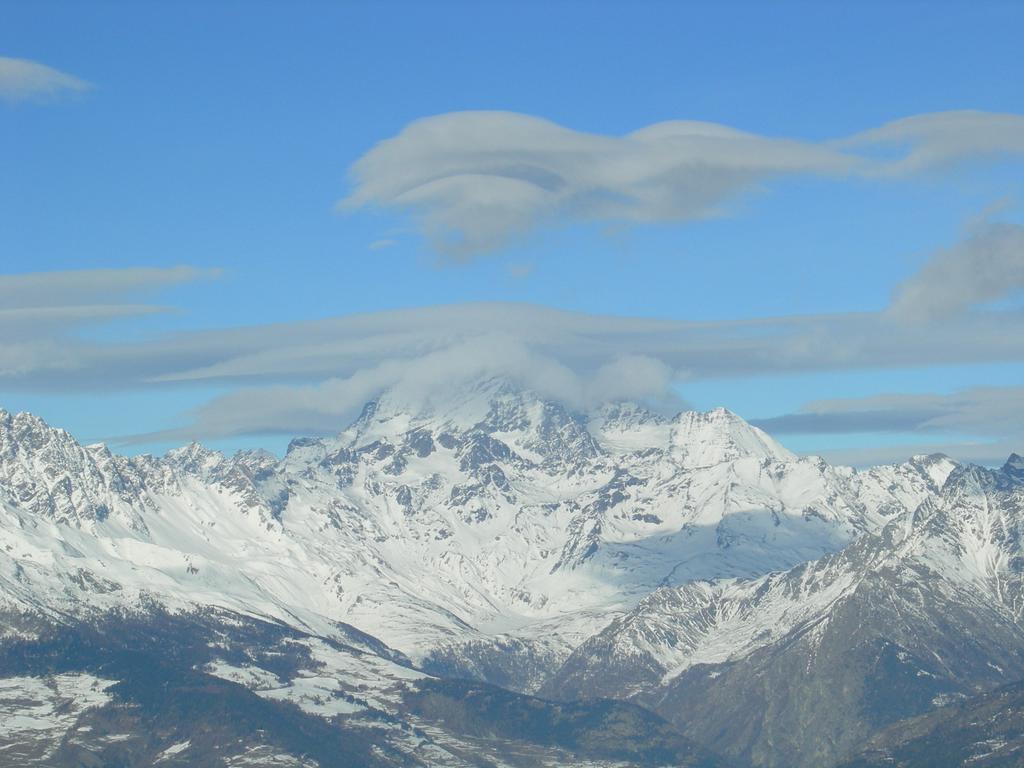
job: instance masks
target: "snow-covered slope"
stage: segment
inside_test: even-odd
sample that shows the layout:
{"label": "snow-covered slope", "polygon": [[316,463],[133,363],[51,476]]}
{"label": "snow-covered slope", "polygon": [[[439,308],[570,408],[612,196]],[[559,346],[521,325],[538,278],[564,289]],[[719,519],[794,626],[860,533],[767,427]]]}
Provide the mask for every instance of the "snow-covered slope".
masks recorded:
{"label": "snow-covered slope", "polygon": [[[1019,457],[1013,456],[1000,471],[970,466],[954,468],[941,489],[912,511],[898,516],[876,534],[867,534],[840,552],[759,579],[693,583],[652,593],[631,611],[579,646],[541,692],[569,699],[597,697],[636,698],[697,733],[719,722],[708,745],[759,765],[829,765],[877,727],[943,703],[953,696],[970,694],[1024,677],[1024,478]],[[923,471],[937,460],[919,460]]]}

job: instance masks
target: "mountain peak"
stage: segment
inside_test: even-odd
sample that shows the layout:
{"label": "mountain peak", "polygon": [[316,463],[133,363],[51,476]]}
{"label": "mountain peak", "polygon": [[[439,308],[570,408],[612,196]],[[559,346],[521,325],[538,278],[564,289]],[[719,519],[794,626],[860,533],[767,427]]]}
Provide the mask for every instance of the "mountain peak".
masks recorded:
{"label": "mountain peak", "polygon": [[163,459],[176,468],[188,474],[204,477],[212,469],[225,460],[224,455],[218,451],[210,449],[198,442],[194,441],[187,445],[167,451]]}
{"label": "mountain peak", "polygon": [[74,438],[65,430],[52,427],[43,419],[29,412],[12,413],[7,411],[0,410],[0,446],[6,445],[5,453],[12,454],[19,452],[35,450],[50,446],[57,450],[83,450]]}
{"label": "mountain peak", "polygon": [[41,418],[29,412],[24,411],[20,412],[11,412],[4,409],[0,409],[0,423],[7,427],[34,428],[61,431],[51,427]]}
{"label": "mountain peak", "polygon": [[469,429],[485,421],[498,405],[516,401],[520,403],[541,400],[540,396],[526,389],[517,387],[507,379],[492,377],[454,385],[447,390],[427,393],[408,387],[389,388],[364,406],[360,415],[343,434],[360,442],[369,441],[384,436],[401,434],[418,427],[431,424],[459,429]]}
{"label": "mountain peak", "polygon": [[1004,464],[1001,471],[1005,474],[1009,475],[1017,479],[1024,480],[1024,457],[1016,453],[1012,453]]}
{"label": "mountain peak", "polygon": [[684,465],[692,467],[708,466],[750,456],[781,461],[792,461],[797,457],[778,443],[763,431],[751,425],[739,416],[725,408],[719,407],[706,412],[686,411],[678,414],[672,422],[671,441],[674,453],[682,460]]}
{"label": "mountain peak", "polygon": [[453,386],[445,395],[426,398],[403,389],[389,390],[365,406],[359,418],[339,436],[342,445],[348,449],[360,448],[377,442],[406,443],[411,434],[472,436],[482,434],[496,438],[519,455],[529,457],[539,463],[573,461],[597,456],[602,451],[588,429],[587,419],[556,400],[503,378],[493,377]]}
{"label": "mountain peak", "polygon": [[791,461],[797,457],[760,430],[722,406],[705,412],[683,411],[670,420],[633,402],[605,403],[583,414],[559,401],[499,376],[453,386],[444,396],[425,397],[402,389],[389,390],[367,404],[358,419],[340,437],[350,447],[367,445],[381,439],[390,440],[418,429],[461,432],[478,430],[495,435],[530,454],[544,455],[552,452],[544,448],[559,443],[555,453],[564,458],[573,455],[595,455],[605,450],[615,453],[649,449],[667,450],[683,466],[692,468],[709,466],[750,456],[779,461]]}

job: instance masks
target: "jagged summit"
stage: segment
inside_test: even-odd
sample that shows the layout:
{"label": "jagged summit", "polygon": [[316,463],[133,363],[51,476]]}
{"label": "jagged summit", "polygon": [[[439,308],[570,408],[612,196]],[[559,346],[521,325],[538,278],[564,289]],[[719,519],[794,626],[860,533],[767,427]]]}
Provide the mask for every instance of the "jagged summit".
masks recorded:
{"label": "jagged summit", "polygon": [[71,438],[65,430],[52,427],[41,418],[29,412],[21,412],[13,413],[0,408],[0,438],[9,446],[37,444],[58,439]]}
{"label": "jagged summit", "polygon": [[489,377],[466,382],[457,382],[449,386],[420,391],[405,385],[386,390],[365,405],[360,415],[343,434],[396,433],[424,424],[461,430],[465,430],[494,419],[496,413],[514,407],[524,409],[540,403],[558,401],[502,377]]}
{"label": "jagged summit", "polygon": [[1002,467],[1002,472],[1018,479],[1024,479],[1024,457],[1016,453],[1012,453]]}
{"label": "jagged summit", "polygon": [[456,386],[442,395],[427,397],[404,390],[389,390],[366,404],[358,418],[333,441],[296,440],[291,450],[323,451],[323,445],[334,442],[354,450],[379,441],[399,443],[410,433],[432,436],[477,433],[496,436],[524,455],[536,458],[591,458],[599,455],[648,450],[671,451],[678,464],[689,467],[711,466],[748,456],[776,461],[792,461],[797,457],[766,434],[724,407],[705,412],[683,411],[669,418],[632,402],[607,403],[589,410],[578,409],[502,378],[491,378]]}
{"label": "jagged summit", "polygon": [[225,456],[221,452],[209,449],[196,440],[187,445],[167,451],[163,457],[166,462],[178,469],[189,474],[204,475],[225,460]]}

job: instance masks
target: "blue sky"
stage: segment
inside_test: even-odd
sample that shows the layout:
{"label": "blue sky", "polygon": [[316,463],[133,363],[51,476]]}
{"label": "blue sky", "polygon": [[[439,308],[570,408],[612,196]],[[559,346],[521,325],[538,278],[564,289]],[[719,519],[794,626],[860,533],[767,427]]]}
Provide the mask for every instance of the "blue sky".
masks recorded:
{"label": "blue sky", "polygon": [[[965,240],[978,246],[954,253],[1003,267],[999,292],[982,287],[955,327],[899,329],[914,347],[971,344],[972,334],[1012,334],[1021,318],[1016,255],[1024,164],[1014,121],[955,128],[928,122],[928,133],[856,149],[857,163],[895,161],[916,141],[954,141],[948,157],[913,170],[831,166],[848,158],[803,158],[900,118],[967,109],[982,115],[1024,116],[1024,58],[1018,38],[1024,14],[1019,3],[648,3],[639,8],[622,3],[4,3],[0,55],[77,79],[27,89],[0,78],[0,275],[193,266],[190,276],[141,276],[130,290],[32,299],[37,305],[146,304],[170,309],[58,326],[51,332],[11,330],[0,343],[0,406],[32,410],[88,441],[139,435],[125,450],[160,450],[194,436],[224,448],[260,444],[279,450],[294,431],[320,423],[311,415],[204,423],[202,410],[239,391],[314,388],[387,363],[415,363],[414,350],[436,352],[476,328],[476,320],[455,320],[405,348],[333,358],[338,365],[249,367],[244,374],[190,376],[199,364],[170,342],[189,332],[190,355],[220,328],[261,335],[259,327],[470,302],[513,302],[590,315],[720,324],[794,316],[841,316],[843,329],[825,348],[853,344],[852,315],[886,312],[898,288]],[[545,345],[542,353],[583,377],[636,353],[672,369],[661,383],[694,407],[724,406],[789,431],[810,402],[819,416],[852,409],[878,428],[839,431],[825,424],[777,435],[793,448],[859,461],[881,460],[920,447],[987,461],[1024,440],[1020,402],[1024,356],[1011,342],[984,352],[917,355],[891,350],[818,367],[809,353],[789,368],[693,363],[683,351],[663,354],[646,338],[607,345],[583,362],[574,351]],[[586,144],[598,159],[624,148],[620,138],[652,124],[697,120],[800,145],[801,158],[769,171],[744,167],[735,189],[704,202],[701,191],[735,182],[729,148],[696,186],[622,207],[620,198],[647,196],[659,180],[624,181],[616,166],[597,170],[612,179],[593,200],[591,169],[566,159]],[[503,194],[493,163],[533,155],[521,137],[534,131],[560,187],[572,190],[556,206],[469,213],[457,196]],[[437,131],[468,136],[459,185],[480,175],[482,182],[405,203],[418,179],[444,174],[416,126],[425,117]],[[152,341],[182,358],[181,369],[138,376],[130,354]],[[479,109],[515,113],[538,123],[476,122],[459,116]],[[105,375],[81,373],[83,348],[116,358]],[[490,318],[481,325],[537,354],[541,344]],[[446,249],[428,230],[441,221],[469,250]],[[885,395],[927,395],[927,402],[864,400]],[[332,427],[348,413],[339,404],[322,422]],[[362,194],[364,204],[339,210],[338,201]],[[32,368],[48,353],[68,363]],[[343,390],[351,397],[371,392],[371,383]],[[548,141],[565,146],[564,156],[548,157]],[[777,147],[756,145],[757,162]],[[684,212],[697,194],[700,213]],[[811,319],[801,332],[823,333]]]}

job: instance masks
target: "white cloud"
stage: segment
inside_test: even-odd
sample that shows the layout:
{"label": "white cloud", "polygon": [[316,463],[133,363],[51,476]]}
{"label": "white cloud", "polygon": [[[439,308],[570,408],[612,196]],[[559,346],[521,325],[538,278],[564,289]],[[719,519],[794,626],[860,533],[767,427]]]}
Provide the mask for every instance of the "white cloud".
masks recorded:
{"label": "white cloud", "polygon": [[659,123],[620,137],[575,131],[539,118],[510,112],[458,112],[417,120],[365,153],[351,168],[352,193],[338,204],[344,211],[371,205],[411,211],[433,248],[446,256],[464,260],[499,248],[532,231],[573,221],[596,221],[632,224],[683,222],[722,214],[732,200],[772,179],[802,174],[863,177],[904,175],[947,165],[955,161],[999,153],[1024,153],[1024,117],[980,112],[948,112],[913,116],[851,137],[820,143],[755,135],[712,123],[681,121]]}
{"label": "white cloud", "polygon": [[[0,277],[0,298],[34,305],[0,311],[0,389],[61,392],[212,385],[232,390],[196,413],[196,422],[174,433],[182,437],[215,437],[245,433],[333,431],[367,400],[390,388],[426,402],[454,382],[495,375],[507,376],[573,407],[584,408],[606,399],[660,399],[682,381],[818,371],[1024,361],[1024,312],[1011,307],[965,312],[1011,285],[1005,256],[1017,251],[988,247],[1020,229],[1007,225],[981,225],[964,243],[942,251],[903,286],[889,311],[699,323],[583,314],[523,304],[484,303],[404,309],[302,322],[189,332],[129,342],[96,342],[72,333],[84,324],[160,308],[127,299],[170,283],[210,276],[199,269],[129,270]],[[918,428],[927,414],[873,405],[875,412],[794,414],[788,427],[813,420],[817,431],[873,420],[871,429]],[[959,261],[977,273],[992,253],[1000,254],[991,268],[1003,276],[971,283]],[[957,311],[931,312],[932,305],[950,306]],[[951,299],[945,298],[948,285],[956,287]],[[972,238],[989,244],[980,250]]]}
{"label": "white cloud", "polygon": [[575,370],[549,353],[537,351],[519,339],[505,334],[484,334],[417,357],[387,359],[343,377],[335,377],[313,385],[249,387],[218,397],[193,413],[194,422],[186,428],[135,438],[140,441],[189,439],[196,436],[219,437],[250,433],[331,434],[347,426],[365,403],[387,390],[391,397],[416,411],[446,402],[452,392],[480,380],[499,377],[581,411],[611,400],[664,399],[673,376],[670,370],[663,362],[640,356],[623,356],[590,371]]}
{"label": "white cloud", "polygon": [[0,379],[6,372],[3,363],[5,349],[15,342],[30,339],[48,339],[79,328],[116,319],[164,311],[168,308],[124,300],[129,296],[133,297],[173,285],[217,276],[217,270],[204,270],[186,266],[169,268],[137,268],[80,270],[0,276]]}
{"label": "white cloud", "polygon": [[1024,387],[978,387],[947,394],[924,393],[875,395],[866,397],[820,400],[807,403],[798,412],[759,421],[758,426],[776,433],[830,434],[859,432],[944,433],[1024,437]]}
{"label": "white cloud", "polygon": [[896,151],[896,157],[866,168],[868,172],[891,175],[904,175],[944,167],[967,159],[1001,154],[1024,153],[1024,116],[963,110],[917,115],[890,122],[882,126],[834,143],[838,147],[851,150],[867,150],[888,149]]}
{"label": "white cloud", "polygon": [[974,387],[949,394],[931,393],[900,393],[851,398],[818,400],[806,403],[797,412],[755,421],[756,425],[774,435],[796,434],[829,436],[830,443],[835,435],[888,433],[919,436],[920,442],[825,450],[821,452],[828,460],[838,463],[862,466],[901,461],[914,454],[944,453],[959,460],[991,465],[1001,464],[1012,452],[1024,452],[1024,387]]}
{"label": "white cloud", "polygon": [[167,268],[143,267],[112,269],[92,269],[0,275],[0,305],[7,309],[18,307],[30,308],[84,305],[177,284],[216,277],[220,274],[219,270],[198,268],[189,266],[178,266]]}
{"label": "white cloud", "polygon": [[196,422],[176,433],[179,437],[213,437],[245,433],[335,431],[365,402],[386,389],[395,389],[408,399],[422,403],[447,392],[454,383],[486,376],[502,375],[574,407],[584,408],[604,400],[671,397],[673,384],[687,380],[827,370],[847,370],[1024,359],[1024,318],[1006,313],[958,318],[953,323],[925,326],[902,324],[874,315],[767,319],[753,322],[700,324],[585,315],[524,305],[476,304],[377,313],[322,321],[191,334],[141,344],[99,348],[75,348],[59,360],[78,359],[80,364],[73,377],[63,370],[40,369],[21,379],[38,389],[122,378],[129,386],[164,386],[204,382],[237,389],[198,411]]}
{"label": "white cloud", "polygon": [[920,271],[898,286],[888,313],[899,318],[917,321],[928,321],[962,312],[972,307],[1007,297],[1024,290],[1024,227],[1008,223],[985,223],[976,226],[974,231],[964,240],[949,248],[940,250]]}
{"label": "white cloud", "polygon": [[80,92],[92,88],[90,84],[80,79],[34,61],[0,56],[0,100],[14,101],[43,100],[68,92]]}
{"label": "white cloud", "polygon": [[536,117],[506,112],[461,112],[411,122],[398,136],[381,142],[355,163],[351,171],[355,189],[341,207],[392,206],[409,209],[419,218],[424,232],[439,251],[463,259],[498,247],[544,223],[566,219],[611,220],[630,222],[681,221],[717,215],[726,200],[760,181],[777,175],[803,172],[842,173],[850,169],[852,160],[830,149],[789,140],[766,138],[709,123],[676,121],[654,125],[619,138],[575,131]]}
{"label": "white cloud", "polygon": [[[0,309],[0,330],[4,340],[0,342],[0,349],[15,340],[38,339],[70,329],[76,329],[117,319],[169,311],[164,307],[140,304],[108,304]],[[0,372],[4,368],[0,364]]]}
{"label": "white cloud", "polygon": [[650,401],[662,399],[669,393],[672,382],[682,377],[663,361],[648,356],[638,355],[623,355],[601,366],[584,385],[585,394],[581,406],[588,407],[615,400]]}

